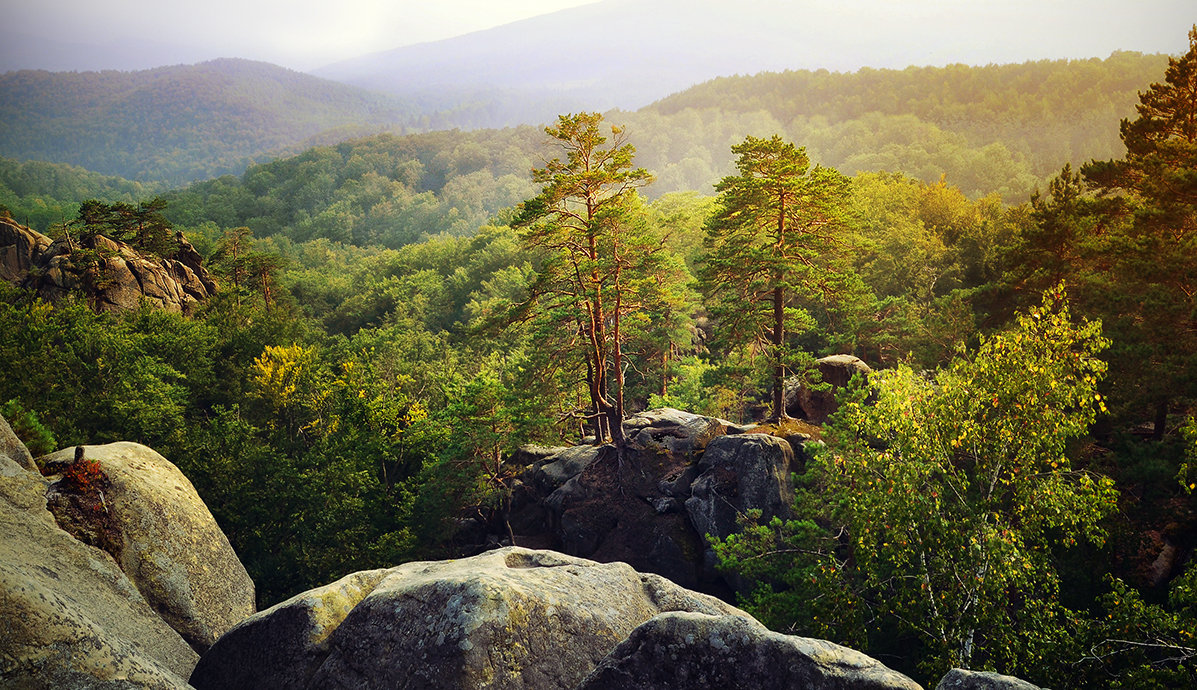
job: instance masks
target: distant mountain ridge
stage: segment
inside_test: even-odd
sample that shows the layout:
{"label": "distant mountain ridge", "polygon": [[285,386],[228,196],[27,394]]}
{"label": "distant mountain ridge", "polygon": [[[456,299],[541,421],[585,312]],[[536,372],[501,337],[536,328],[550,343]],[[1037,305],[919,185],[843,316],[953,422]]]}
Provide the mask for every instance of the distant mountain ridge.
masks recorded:
{"label": "distant mountain ridge", "polygon": [[1120,49],[1159,52],[1160,36],[1174,32],[1178,48],[1188,25],[1197,15],[1174,1],[1141,3],[1132,7],[1117,0],[1089,0],[1085,14],[1103,17],[1101,22],[1085,22],[1074,3],[1007,0],[999,4],[949,1],[910,3],[887,0],[843,0],[834,3],[801,0],[605,0],[445,40],[409,46],[343,61],[312,71],[320,76],[422,102],[432,111],[454,110],[432,118],[432,126],[492,127],[549,121],[557,112],[637,108],[716,77],[788,70],[854,72],[863,67],[886,69],[959,63],[974,65],[1018,63],[1029,60],[1102,57]]}
{"label": "distant mountain ridge", "polygon": [[413,112],[395,97],[376,94],[265,63],[236,59],[223,59],[192,65],[183,65],[131,72],[53,72],[25,70],[0,74],[0,156],[70,163],[98,172],[136,180],[161,180],[176,184],[243,170],[248,163],[319,144],[403,127],[412,118]]}

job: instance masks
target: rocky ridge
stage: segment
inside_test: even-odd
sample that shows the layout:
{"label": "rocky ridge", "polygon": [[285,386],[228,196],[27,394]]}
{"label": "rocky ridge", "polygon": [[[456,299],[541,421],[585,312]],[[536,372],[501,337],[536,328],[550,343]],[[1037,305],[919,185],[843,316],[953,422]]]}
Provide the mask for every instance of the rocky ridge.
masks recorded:
{"label": "rocky ridge", "polygon": [[[176,468],[152,450],[130,443],[77,447],[34,460],[0,416],[0,687],[41,688],[413,688],[504,688],[597,690],[603,688],[919,688],[918,684],[861,653],[828,642],[772,633],[738,608],[622,562],[601,563],[551,551],[509,547],[458,560],[414,563],[355,573],[253,615],[252,585],[205,507]],[[639,449],[660,458],[666,473],[653,490],[665,495],[709,478],[723,500],[773,484],[789,456],[747,448],[782,449],[787,442],[677,411],[657,411],[637,418]],[[538,469],[560,462],[539,477],[554,493],[573,482],[582,495],[595,488],[604,453],[526,452]],[[1029,687],[1013,678],[953,670],[942,687]],[[755,484],[720,480],[720,467],[741,471],[736,455],[769,457]],[[672,452],[650,452],[654,449],[706,449],[705,461],[671,467]],[[629,493],[657,514],[680,518],[689,511],[677,502],[665,511]],[[706,436],[715,427],[740,434]],[[25,464],[58,473],[46,478]]]}
{"label": "rocky ridge", "polygon": [[175,235],[180,248],[170,259],[134,250],[130,245],[98,235],[81,246],[63,239],[55,240],[0,215],[0,279],[33,290],[45,299],[55,300],[74,292],[82,292],[99,311],[127,311],[137,309],[143,300],[154,306],[171,312],[188,314],[217,291],[217,285],[203,265],[200,256],[181,234]]}

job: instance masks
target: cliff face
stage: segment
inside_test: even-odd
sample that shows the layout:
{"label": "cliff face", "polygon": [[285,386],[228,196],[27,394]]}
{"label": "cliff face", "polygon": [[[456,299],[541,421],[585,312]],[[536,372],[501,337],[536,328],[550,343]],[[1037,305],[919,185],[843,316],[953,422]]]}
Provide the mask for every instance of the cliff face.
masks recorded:
{"label": "cliff face", "polygon": [[33,289],[45,299],[54,300],[73,292],[85,296],[96,309],[103,311],[126,311],[136,309],[144,299],[154,306],[171,312],[188,314],[217,291],[217,285],[203,265],[200,255],[181,235],[177,236],[180,248],[171,259],[137,251],[127,244],[99,235],[85,244],[54,240],[8,218],[0,217],[0,278],[16,285]]}

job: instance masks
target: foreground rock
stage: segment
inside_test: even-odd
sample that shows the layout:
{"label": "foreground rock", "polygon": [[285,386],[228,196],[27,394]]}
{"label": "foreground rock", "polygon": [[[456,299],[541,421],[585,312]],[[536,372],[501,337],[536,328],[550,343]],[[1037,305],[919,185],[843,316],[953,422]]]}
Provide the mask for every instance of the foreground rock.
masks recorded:
{"label": "foreground rock", "polygon": [[936,687],[936,690],[1040,690],[1039,687],[1016,677],[989,672],[981,672],[956,668],[949,671]]}
{"label": "foreground rock", "polygon": [[134,443],[123,442],[97,446],[83,446],[83,459],[76,460],[76,450],[71,447],[41,459],[48,471],[70,475],[81,471],[79,463],[98,462],[99,472],[90,482],[95,486],[82,486],[65,478],[52,485],[48,503],[60,526],[83,541],[107,551],[159,615],[201,653],[236,623],[255,612],[254,585],[220,528],[185,476],[175,466],[150,448]]}
{"label": "foreground rock", "polygon": [[143,300],[156,307],[176,313],[191,313],[197,305],[216,293],[217,286],[201,262],[200,256],[181,234],[176,236],[179,248],[171,259],[137,251],[127,244],[98,235],[81,246],[69,244],[64,240],[53,240],[6,217],[0,216],[0,279],[35,290],[43,298],[54,300],[68,293],[81,291],[99,311],[125,311],[138,309]]}
{"label": "foreground rock", "polygon": [[907,677],[858,652],[826,641],[790,636],[770,631],[754,620],[739,616],[709,616],[704,614],[671,612],[658,615],[640,626],[624,641],[578,686],[578,690],[605,690],[611,688],[635,688],[639,690],[787,690],[793,688],[812,690],[851,688],[870,689],[902,688],[912,690],[921,687]]}
{"label": "foreground rock", "polygon": [[59,528],[46,508],[47,483],[41,476],[0,461],[0,686],[19,688],[186,688],[185,679],[198,659],[196,653],[154,611],[108,554],[78,541]]}
{"label": "foreground rock", "polygon": [[[660,614],[672,612],[699,614],[698,622],[715,621],[730,643],[751,646],[734,635],[751,630],[760,640],[773,639],[747,614],[715,598],[686,590],[658,576],[638,573],[624,563],[601,564],[548,551],[505,548],[463,560],[406,564],[389,570],[360,573],[323,588],[313,590],[249,618],[224,635],[202,659],[189,680],[199,690],[226,688],[527,688],[574,688],[598,668],[618,668],[619,658],[607,659],[640,625],[662,619],[656,630],[669,631]],[[874,668],[865,656],[825,643],[808,641],[795,644],[827,667]],[[698,644],[693,655],[668,660],[675,677],[694,679],[706,671]],[[908,679],[892,673],[896,684],[859,687],[915,688]],[[683,638],[661,643],[682,649],[694,641]],[[609,687],[594,679],[585,688]],[[706,687],[682,683],[668,687]],[[786,658],[798,664],[798,652]],[[718,646],[713,634],[705,642]]]}
{"label": "foreground rock", "polygon": [[305,592],[247,619],[227,634],[198,664],[189,680],[196,688],[306,688],[310,679],[329,656],[329,638],[361,600],[374,589],[389,571],[382,569],[355,573],[331,584]]}

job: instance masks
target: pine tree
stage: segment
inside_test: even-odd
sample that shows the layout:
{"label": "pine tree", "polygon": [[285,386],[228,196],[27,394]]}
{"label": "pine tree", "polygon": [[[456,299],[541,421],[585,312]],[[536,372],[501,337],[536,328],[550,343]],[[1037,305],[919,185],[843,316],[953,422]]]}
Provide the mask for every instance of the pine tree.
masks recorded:
{"label": "pine tree", "polygon": [[1123,120],[1120,133],[1128,151],[1123,159],[1088,163],[1081,171],[1100,196],[1108,197],[1106,214],[1122,223],[1112,223],[1108,259],[1117,276],[1120,298],[1115,306],[1117,322],[1109,325],[1112,333],[1125,329],[1129,338],[1114,337],[1126,350],[1113,356],[1135,358],[1142,363],[1141,375],[1125,378],[1138,389],[1136,397],[1154,409],[1156,436],[1163,436],[1169,411],[1183,398],[1192,398],[1197,384],[1197,25],[1189,33],[1190,49],[1183,57],[1170,59],[1163,83],[1156,83],[1140,94],[1137,120]]}
{"label": "pine tree", "polygon": [[716,300],[711,308],[728,343],[766,342],[772,365],[772,415],[779,420],[785,417],[784,382],[789,357],[786,348],[787,332],[809,329],[813,322],[808,314],[791,306],[796,297],[830,294],[842,273],[835,261],[838,236],[846,227],[849,180],[834,169],[811,165],[805,150],[775,136],[767,140],[749,136],[743,143],[732,147],[739,174],[726,177],[715,186],[719,194],[715,212],[706,227],[705,253],[701,275],[705,293]]}
{"label": "pine tree", "polygon": [[556,157],[532,172],[534,181],[543,185],[541,194],[523,203],[514,225],[523,229],[524,244],[545,254],[525,311],[541,321],[542,332],[555,332],[557,336],[539,344],[558,348],[571,357],[580,350],[591,406],[590,417],[598,442],[610,436],[622,458],[625,442],[622,431],[625,319],[631,311],[648,307],[639,298],[637,289],[659,247],[639,233],[629,231],[635,223],[635,191],[653,180],[643,168],[633,168],[634,147],[625,141],[623,129],[611,126],[611,140],[600,131],[602,116],[595,112],[559,116],[558,125],[545,131],[566,154],[564,161]]}

